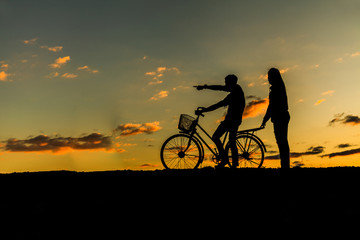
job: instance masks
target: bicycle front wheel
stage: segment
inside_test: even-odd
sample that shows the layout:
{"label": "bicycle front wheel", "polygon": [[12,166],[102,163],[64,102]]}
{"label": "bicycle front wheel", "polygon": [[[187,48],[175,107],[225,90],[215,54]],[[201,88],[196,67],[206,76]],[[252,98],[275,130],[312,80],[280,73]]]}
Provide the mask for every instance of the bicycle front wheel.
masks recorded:
{"label": "bicycle front wheel", "polygon": [[[264,159],[264,150],[261,143],[254,137],[250,135],[240,135],[236,137],[236,142],[238,154],[238,158],[239,168],[259,168],[262,166]],[[229,142],[225,149],[228,154],[231,166],[233,161],[230,146]]]}
{"label": "bicycle front wheel", "polygon": [[190,136],[186,134],[176,134],[167,139],[164,143],[161,149],[160,155],[161,157],[161,161],[163,165],[166,169],[194,169],[198,168],[203,158],[203,154],[201,150],[200,143],[194,138],[190,138]]}

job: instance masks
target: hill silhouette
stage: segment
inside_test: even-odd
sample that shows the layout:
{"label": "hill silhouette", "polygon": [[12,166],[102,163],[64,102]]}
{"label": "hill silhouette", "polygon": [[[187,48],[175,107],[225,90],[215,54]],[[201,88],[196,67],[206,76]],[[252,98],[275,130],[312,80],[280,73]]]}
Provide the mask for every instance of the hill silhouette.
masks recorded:
{"label": "hill silhouette", "polygon": [[184,236],[211,233],[231,234],[235,231],[245,231],[253,226],[260,233],[272,228],[278,231],[280,227],[295,231],[318,228],[322,226],[330,227],[335,226],[357,226],[360,215],[359,195],[357,189],[360,168],[292,169],[285,173],[277,169],[239,169],[235,170],[225,169],[220,171],[209,168],[197,170],[117,171],[91,172],[76,172],[66,171],[1,174],[0,179],[2,184],[0,203],[2,234],[10,239],[27,239],[31,236],[35,239],[62,239],[69,237],[83,239],[88,236],[105,239],[116,236],[121,237],[131,234],[147,236],[156,236],[165,232],[177,233]]}

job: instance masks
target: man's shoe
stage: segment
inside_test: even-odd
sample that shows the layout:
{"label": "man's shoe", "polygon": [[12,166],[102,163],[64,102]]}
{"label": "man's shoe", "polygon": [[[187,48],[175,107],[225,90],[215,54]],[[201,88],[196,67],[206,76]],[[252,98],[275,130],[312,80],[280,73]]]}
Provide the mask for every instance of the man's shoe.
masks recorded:
{"label": "man's shoe", "polygon": [[239,165],[239,163],[237,162],[232,162],[231,168],[234,169],[236,169]]}
{"label": "man's shoe", "polygon": [[226,161],[227,160],[222,160],[219,164],[215,166],[215,169],[221,169],[225,168],[226,165],[230,163],[229,162],[228,160]]}

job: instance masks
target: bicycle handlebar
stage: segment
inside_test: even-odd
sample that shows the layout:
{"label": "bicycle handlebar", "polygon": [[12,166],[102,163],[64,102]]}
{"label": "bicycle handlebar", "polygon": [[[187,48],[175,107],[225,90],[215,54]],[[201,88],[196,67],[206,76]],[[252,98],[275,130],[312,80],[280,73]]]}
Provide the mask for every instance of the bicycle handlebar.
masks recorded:
{"label": "bicycle handlebar", "polygon": [[202,107],[198,107],[195,111],[195,115],[204,117],[204,113],[203,115],[201,111]]}

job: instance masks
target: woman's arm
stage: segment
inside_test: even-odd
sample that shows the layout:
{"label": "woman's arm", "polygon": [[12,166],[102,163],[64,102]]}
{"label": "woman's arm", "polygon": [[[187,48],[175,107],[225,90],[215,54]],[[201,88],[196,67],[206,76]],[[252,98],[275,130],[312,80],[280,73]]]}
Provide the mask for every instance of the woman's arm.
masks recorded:
{"label": "woman's arm", "polygon": [[261,127],[265,127],[268,120],[270,119],[271,115],[271,106],[270,103],[268,107],[265,115],[262,122]]}

